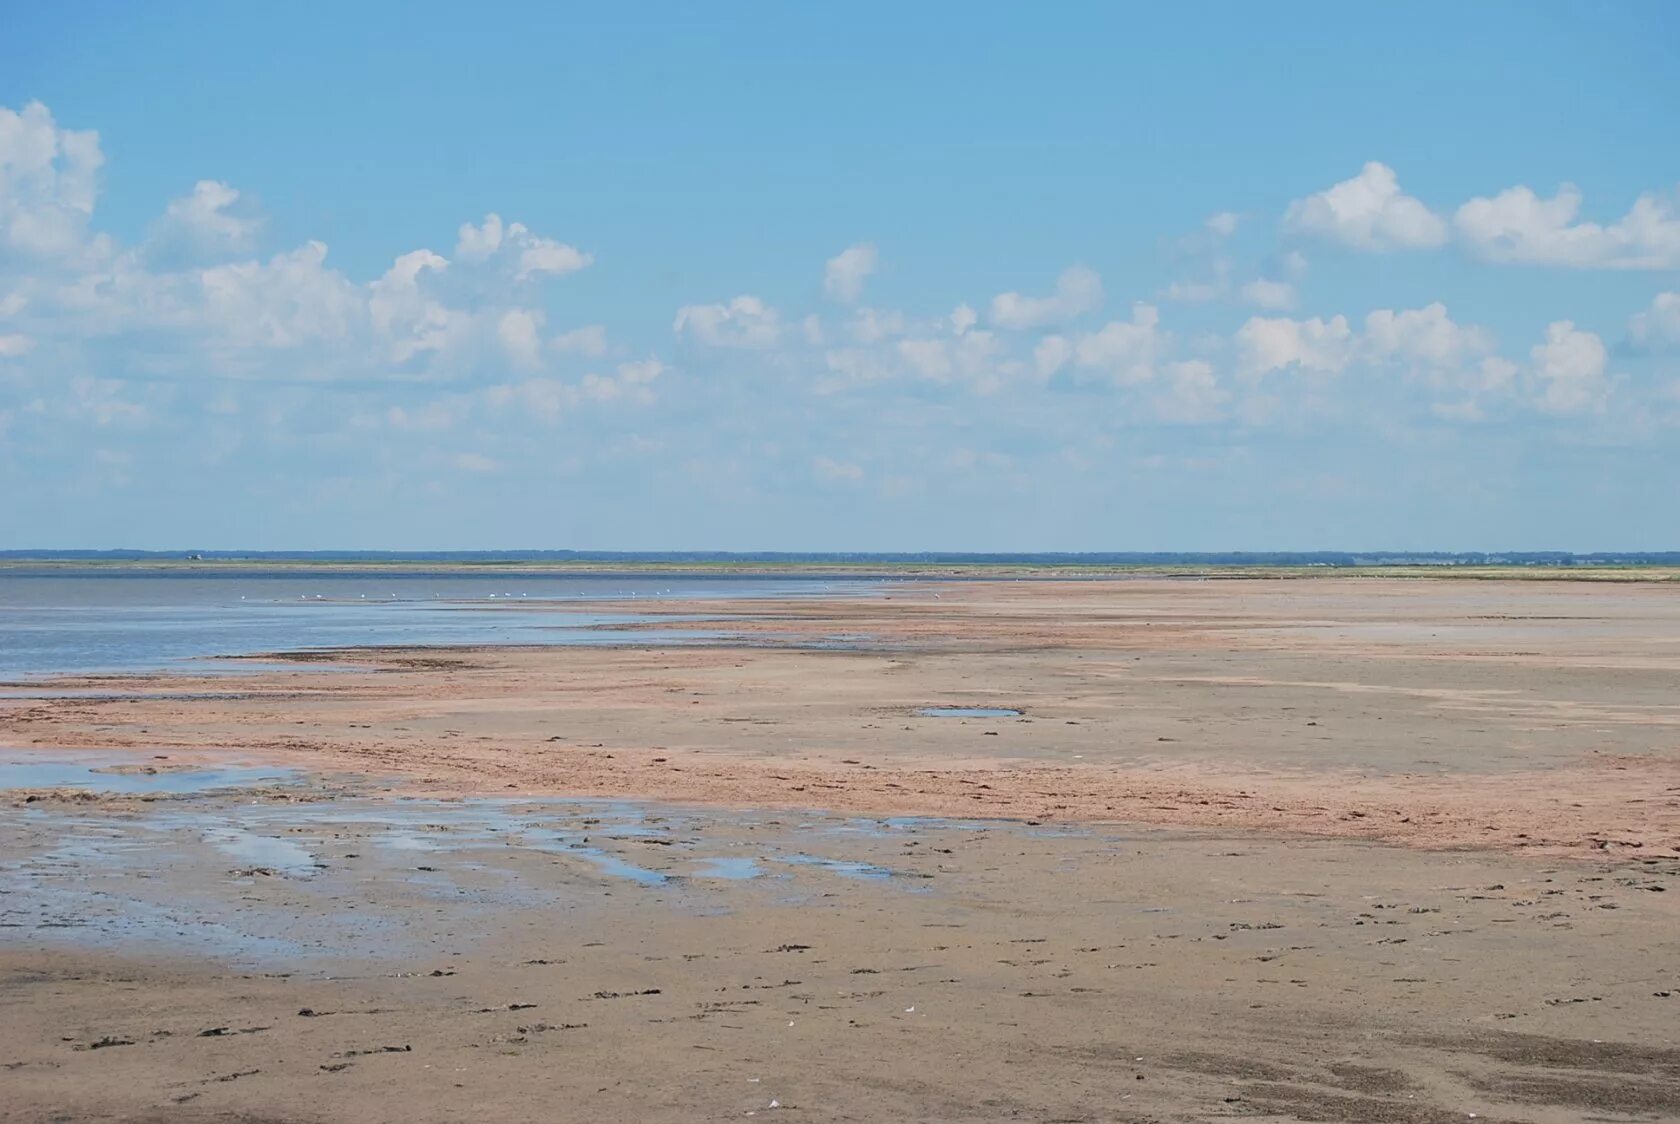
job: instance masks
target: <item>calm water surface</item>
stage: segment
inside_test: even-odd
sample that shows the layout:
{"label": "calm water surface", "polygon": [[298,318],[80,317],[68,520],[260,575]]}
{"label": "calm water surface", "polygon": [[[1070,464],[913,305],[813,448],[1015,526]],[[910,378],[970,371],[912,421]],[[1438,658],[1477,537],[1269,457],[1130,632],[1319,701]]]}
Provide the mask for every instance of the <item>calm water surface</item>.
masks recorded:
{"label": "calm water surface", "polygon": [[671,638],[655,625],[629,633],[587,631],[592,624],[641,622],[640,616],[554,611],[552,603],[604,597],[669,598],[724,598],[810,595],[860,584],[804,579],[601,575],[555,576],[408,570],[398,573],[300,573],[293,571],[218,573],[122,573],[54,570],[0,572],[0,681],[18,681],[46,675],[153,669],[187,660],[261,652],[366,645],[617,643]]}

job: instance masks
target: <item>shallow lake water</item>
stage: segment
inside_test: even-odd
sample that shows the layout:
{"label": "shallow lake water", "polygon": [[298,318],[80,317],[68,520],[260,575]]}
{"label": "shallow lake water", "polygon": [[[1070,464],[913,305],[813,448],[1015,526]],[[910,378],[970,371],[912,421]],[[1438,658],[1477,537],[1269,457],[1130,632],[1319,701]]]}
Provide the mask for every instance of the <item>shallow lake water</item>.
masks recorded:
{"label": "shallow lake water", "polygon": [[[56,569],[0,571],[0,682],[52,675],[149,670],[198,659],[194,672],[219,670],[210,657],[369,645],[590,644],[705,639],[705,633],[660,631],[657,621],[640,615],[558,611],[565,603],[598,598],[645,600],[792,596],[862,587],[864,583],[799,579],[609,575],[563,576],[409,570],[398,572],[301,572],[297,571],[125,572]],[[593,631],[592,625],[644,625],[627,631]]]}

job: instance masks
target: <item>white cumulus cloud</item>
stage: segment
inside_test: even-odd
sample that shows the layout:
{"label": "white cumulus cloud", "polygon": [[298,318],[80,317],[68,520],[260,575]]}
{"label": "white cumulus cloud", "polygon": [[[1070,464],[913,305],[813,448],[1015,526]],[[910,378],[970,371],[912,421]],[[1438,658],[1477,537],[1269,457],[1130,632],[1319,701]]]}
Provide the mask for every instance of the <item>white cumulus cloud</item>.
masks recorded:
{"label": "white cumulus cloud", "polygon": [[1338,315],[1327,321],[1317,317],[1306,320],[1279,318],[1252,317],[1239,328],[1235,335],[1239,375],[1253,379],[1272,371],[1293,367],[1317,373],[1338,374],[1346,368],[1353,355],[1355,343],[1354,334],[1345,317]]}
{"label": "white cumulus cloud", "polygon": [[326,267],[327,245],[313,240],[295,250],[275,255],[267,262],[243,262],[206,269],[197,275],[202,291],[202,323],[221,341],[236,348],[293,349],[307,344],[347,340],[364,311],[363,294],[341,274]]}
{"label": "white cumulus cloud", "polygon": [[619,363],[611,375],[602,375],[592,372],[584,376],[579,385],[580,398],[588,400],[601,401],[626,400],[646,405],[654,400],[652,385],[666,370],[664,363],[654,357],[649,359]]}
{"label": "white cumulus cloud", "polygon": [[621,363],[609,374],[591,372],[574,382],[546,375],[489,387],[482,394],[483,402],[494,410],[512,409],[542,422],[551,423],[584,403],[621,401],[642,405],[654,402],[653,384],[666,370],[661,360],[651,359]]}
{"label": "white cumulus cloud", "polygon": [[528,309],[518,308],[508,310],[502,314],[497,324],[497,336],[509,360],[517,367],[525,369],[536,369],[542,365],[542,351],[541,330],[543,319],[541,312]]}
{"label": "white cumulus cloud", "polygon": [[1049,335],[1040,339],[1034,347],[1033,356],[1033,368],[1038,377],[1042,379],[1048,379],[1062,369],[1074,356],[1074,347],[1071,341],[1060,335]]}
{"label": "white cumulus cloud", "polygon": [[1286,213],[1285,226],[1294,232],[1323,238],[1363,251],[1429,248],[1443,245],[1448,238],[1447,224],[1419,200],[1402,192],[1394,169],[1375,161],[1366,163],[1358,175],[1291,204]]}
{"label": "white cumulus cloud", "polygon": [[1649,194],[1640,196],[1626,215],[1609,225],[1577,220],[1584,197],[1575,185],[1565,184],[1548,200],[1525,186],[1514,186],[1494,196],[1471,199],[1459,208],[1453,221],[1461,239],[1478,255],[1492,262],[1577,267],[1657,270],[1680,268],[1680,218],[1672,201]]}
{"label": "white cumulus cloud", "polygon": [[725,304],[695,305],[683,306],[677,311],[672,330],[680,337],[690,337],[708,346],[747,349],[763,349],[775,346],[781,335],[781,326],[778,312],[756,296],[740,295]]}
{"label": "white cumulus cloud", "polygon": [[867,307],[855,310],[848,326],[852,337],[863,343],[874,343],[905,334],[908,325],[903,314],[895,310],[881,310]]}
{"label": "white cumulus cloud", "polygon": [[[229,378],[267,383],[459,380],[514,369],[538,375],[563,357],[602,355],[606,337],[598,326],[546,338],[535,283],[588,265],[589,255],[494,215],[460,228],[456,263],[426,248],[399,254],[385,273],[362,283],[330,264],[326,244],[314,240],[258,258],[254,252],[262,220],[247,196],[220,179],[202,178],[149,225],[146,241],[126,248],[91,228],[101,159],[97,134],[60,129],[47,109],[34,102],[20,110],[0,108],[0,328],[11,385],[46,388],[66,400],[76,385],[84,387],[74,407],[80,417],[133,419],[126,393],[102,388],[140,374],[155,388],[190,379]],[[344,416],[379,419],[385,411],[361,408]],[[78,385],[65,375],[95,371],[100,377]]]}
{"label": "white cumulus cloud", "polygon": [[1578,329],[1573,322],[1565,320],[1551,323],[1548,327],[1545,340],[1531,350],[1532,372],[1539,385],[1538,407],[1546,412],[1557,414],[1576,414],[1601,410],[1608,398],[1610,387],[1606,374],[1608,354],[1601,338],[1594,333]]}
{"label": "white cumulus cloud", "polygon": [[454,256],[463,261],[474,262],[485,260],[500,248],[504,235],[503,224],[499,215],[492,213],[487,215],[482,224],[476,226],[470,222],[460,225]]}
{"label": "white cumulus cloud", "polygon": [[521,223],[515,222],[504,225],[499,215],[490,212],[479,226],[468,222],[459,228],[455,255],[462,262],[477,263],[495,260],[504,262],[517,281],[539,277],[563,275],[578,271],[592,264],[593,256],[570,245],[536,235]]}
{"label": "white cumulus cloud", "polygon": [[1399,365],[1413,378],[1438,391],[1451,391],[1457,400],[1450,403],[1435,403],[1430,407],[1436,415],[1452,421],[1475,421],[1483,417],[1482,402],[1489,397],[1506,395],[1515,388],[1518,366],[1496,354],[1493,334],[1481,326],[1460,324],[1452,319],[1443,303],[1435,302],[1422,308],[1405,310],[1376,309],[1367,315],[1360,348],[1362,357],[1374,363]]}
{"label": "white cumulus cloud", "polygon": [[1366,317],[1364,337],[1367,350],[1378,360],[1394,359],[1435,368],[1457,367],[1470,359],[1491,352],[1495,344],[1491,334],[1481,327],[1460,325],[1451,319],[1444,304],[1435,302],[1423,308],[1397,311],[1386,309],[1375,310]]}
{"label": "white cumulus cloud", "polygon": [[1099,372],[1118,385],[1132,385],[1147,381],[1154,377],[1157,357],[1163,347],[1158,311],[1153,305],[1135,304],[1130,321],[1112,321],[1099,330],[1080,338],[1074,348],[1074,358],[1077,366]]}
{"label": "white cumulus cloud", "polygon": [[1637,349],[1657,351],[1680,348],[1680,292],[1662,292],[1655,297],[1650,308],[1635,315],[1629,321],[1629,339]]}
{"label": "white cumulus cloud", "polygon": [[1092,269],[1076,265],[1064,270],[1058,278],[1055,294],[1047,297],[1029,297],[1016,292],[1001,293],[992,299],[990,316],[991,323],[1006,329],[1018,330],[1066,322],[1101,305],[1103,293],[1100,276]]}
{"label": "white cumulus cloud", "polygon": [[1256,307],[1271,311],[1285,311],[1295,307],[1297,297],[1295,287],[1289,282],[1263,278],[1259,278],[1245,284],[1241,290],[1241,296],[1245,302]]}
{"label": "white cumulus cloud", "polygon": [[903,339],[896,342],[895,350],[903,365],[916,377],[936,382],[945,382],[957,379],[965,380],[971,387],[986,394],[1000,387],[1003,374],[998,368],[999,341],[991,331],[971,331],[957,337]]}
{"label": "white cumulus cloud", "polygon": [[425,289],[426,278],[443,274],[450,265],[446,259],[428,250],[416,250],[399,256],[387,272],[368,287],[368,311],[375,334],[385,342],[393,361],[403,365],[419,354],[443,352],[466,333],[471,316],[449,307]]}
{"label": "white cumulus cloud", "polygon": [[844,482],[853,482],[861,480],[864,475],[862,468],[854,463],[841,461],[825,456],[819,456],[812,459],[812,467],[818,477],[827,481]]}
{"label": "white cumulus cloud", "polygon": [[876,270],[878,258],[877,248],[871,244],[854,244],[826,262],[824,280],[824,292],[829,299],[848,304],[856,302],[861,296],[865,280]]}
{"label": "white cumulus cloud", "polygon": [[1204,222],[1204,229],[1210,234],[1219,238],[1230,237],[1237,230],[1240,223],[1240,216],[1234,212],[1222,211],[1209,216]]}
{"label": "white cumulus cloud", "polygon": [[593,262],[592,255],[582,252],[571,246],[548,239],[531,236],[521,247],[516,277],[521,280],[547,275],[557,276],[581,270]]}
{"label": "white cumulus cloud", "polygon": [[580,355],[588,357],[599,357],[606,354],[608,347],[605,328],[601,325],[587,325],[563,333],[554,337],[548,344],[555,353],[566,355]]}
{"label": "white cumulus cloud", "polygon": [[153,233],[150,247],[153,253],[167,258],[178,255],[191,260],[223,260],[249,253],[254,247],[262,222],[252,209],[241,204],[242,194],[224,182],[201,179],[189,195],[171,201]]}
{"label": "white cumulus cloud", "polygon": [[1204,303],[1216,300],[1228,292],[1227,283],[1222,280],[1212,281],[1187,281],[1173,281],[1159,294],[1162,299],[1185,303]]}
{"label": "white cumulus cloud", "polygon": [[32,101],[19,112],[0,106],[0,245],[15,253],[37,259],[67,258],[86,248],[90,221],[97,194],[97,174],[103,162],[97,132],[60,129],[46,105]]}
{"label": "white cumulus cloud", "polygon": [[1231,395],[1220,387],[1212,364],[1204,360],[1196,359],[1166,364],[1164,371],[1163,388],[1152,398],[1156,414],[1164,421],[1181,424],[1207,423],[1218,419]]}

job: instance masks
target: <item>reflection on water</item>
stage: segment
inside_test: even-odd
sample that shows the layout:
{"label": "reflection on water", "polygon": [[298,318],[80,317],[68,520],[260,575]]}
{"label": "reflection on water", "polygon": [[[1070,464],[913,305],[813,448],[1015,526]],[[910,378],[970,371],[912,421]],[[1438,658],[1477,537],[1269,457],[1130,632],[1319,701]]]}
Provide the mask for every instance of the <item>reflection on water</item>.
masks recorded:
{"label": "reflection on water", "polygon": [[[603,800],[400,800],[359,797],[311,800],[304,791],[278,802],[235,791],[149,804],[137,812],[97,811],[73,805],[33,804],[0,819],[0,942],[55,942],[133,951],[146,947],[224,957],[240,963],[319,957],[402,956],[428,944],[440,925],[448,931],[587,907],[626,892],[678,909],[706,912],[729,908],[734,893],[758,893],[779,901],[819,902],[855,879],[891,885],[895,892],[928,892],[934,875],[889,868],[903,840],[927,833],[1000,829],[1001,825],[926,820],[782,819],[771,811],[743,816]],[[142,777],[110,773],[111,780],[184,784],[187,773]]]}
{"label": "reflection on water", "polygon": [[863,862],[833,859],[802,853],[777,856],[777,861],[792,865],[806,865],[819,867],[846,877],[877,879],[893,878],[894,872],[886,868]]}
{"label": "reflection on water", "polygon": [[754,859],[739,857],[715,857],[706,860],[694,873],[694,877],[733,880],[745,880],[759,877],[763,871]]}
{"label": "reflection on water", "polygon": [[289,840],[260,835],[230,827],[219,827],[207,831],[204,838],[218,850],[239,861],[260,869],[264,873],[279,873],[306,878],[320,869],[311,851],[299,843]]}
{"label": "reflection on water", "polygon": [[93,792],[126,795],[164,794],[177,795],[292,781],[299,775],[293,770],[283,768],[222,766],[179,768],[115,765],[113,760],[79,761],[13,754],[9,759],[0,759],[0,790],[74,788]]}
{"label": "reflection on water", "polygon": [[602,598],[655,599],[790,596],[859,585],[802,579],[598,575],[559,576],[417,571],[362,573],[259,571],[188,573],[0,570],[0,680],[30,676],[153,669],[179,660],[272,651],[378,645],[617,643],[697,639],[695,633],[592,632],[593,625],[650,623],[643,615],[554,611],[556,603]]}
{"label": "reflection on water", "polygon": [[919,709],[916,714],[925,717],[974,718],[1010,718],[1021,717],[1023,712],[1013,708],[972,707],[958,706],[932,706]]}

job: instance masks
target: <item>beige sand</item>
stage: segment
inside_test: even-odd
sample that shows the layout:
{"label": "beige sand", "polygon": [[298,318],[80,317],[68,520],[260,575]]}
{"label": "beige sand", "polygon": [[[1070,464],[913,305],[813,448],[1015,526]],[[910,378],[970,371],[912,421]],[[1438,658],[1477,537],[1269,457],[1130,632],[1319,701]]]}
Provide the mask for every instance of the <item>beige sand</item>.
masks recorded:
{"label": "beige sand", "polygon": [[[755,645],[344,653],[350,673],[98,681],[113,690],[248,691],[246,698],[175,701],[0,700],[0,744],[258,752],[314,766],[365,771],[434,791],[584,794],[891,812],[1254,827],[1447,847],[1680,849],[1680,595],[1671,585],[1327,579],[1283,581],[964,583],[892,587],[885,596],[655,606],[679,629],[728,630]],[[1020,707],[1024,720],[991,721],[917,717],[925,704]],[[843,636],[840,650],[799,646]]]}
{"label": "beige sand", "polygon": [[[1,818],[0,935],[0,1120],[297,1121],[1059,1120],[1579,1121],[1680,1119],[1680,600],[1662,586],[1321,580],[1289,582],[993,583],[898,587],[885,597],[674,607],[748,639],[725,646],[353,654],[346,673],[263,673],[210,687],[247,697],[172,701],[16,700],[0,705],[0,744],[128,747],[172,764],[214,757],[288,761],[343,778],[305,788],[173,801],[40,799]],[[607,853],[679,880],[639,887],[515,836],[489,836],[431,855],[382,848],[381,793],[642,796],[711,806],[659,822],[660,837],[589,835]],[[306,842],[317,865],[300,874],[255,869],[206,846],[198,815],[236,822],[289,802],[349,819],[261,832]],[[89,946],[83,937],[122,937],[121,909],[75,912],[69,932],[34,905],[56,892],[94,894],[93,902],[177,903],[180,945]],[[319,942],[320,955],[186,953],[211,924]],[[82,832],[145,840],[145,878],[91,871],[63,841]],[[922,824],[868,833],[825,817],[831,811],[1013,817],[1061,828]],[[1019,706],[1023,720],[921,719],[928,704]],[[704,857],[756,856],[765,875],[736,883],[707,877]],[[882,879],[778,861],[803,852],[896,872]],[[176,676],[100,684],[193,693],[212,683]],[[553,812],[581,832],[601,832],[587,808]],[[840,635],[849,650],[807,647]]]}

